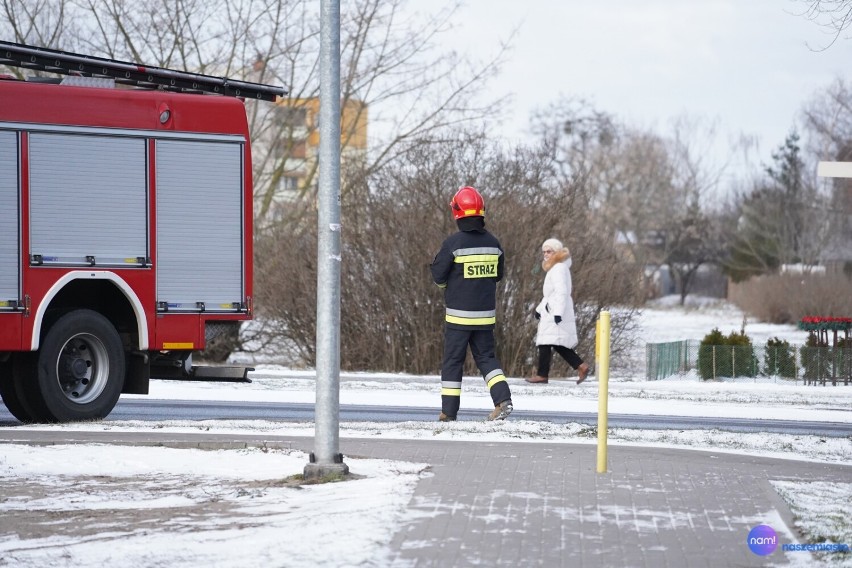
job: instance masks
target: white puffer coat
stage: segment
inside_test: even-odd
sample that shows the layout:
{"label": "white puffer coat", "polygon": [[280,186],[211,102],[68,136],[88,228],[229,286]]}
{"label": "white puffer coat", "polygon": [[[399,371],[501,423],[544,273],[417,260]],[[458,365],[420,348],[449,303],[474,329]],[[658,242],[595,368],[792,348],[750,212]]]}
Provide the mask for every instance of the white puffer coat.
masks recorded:
{"label": "white puffer coat", "polygon": [[[570,269],[572,262],[567,249],[553,253],[557,260],[547,272],[543,284],[543,298],[535,310],[541,315],[538,325],[536,340],[536,345],[558,345],[574,349],[578,343],[572,294],[572,283]],[[561,316],[561,322],[557,325],[553,316]]]}

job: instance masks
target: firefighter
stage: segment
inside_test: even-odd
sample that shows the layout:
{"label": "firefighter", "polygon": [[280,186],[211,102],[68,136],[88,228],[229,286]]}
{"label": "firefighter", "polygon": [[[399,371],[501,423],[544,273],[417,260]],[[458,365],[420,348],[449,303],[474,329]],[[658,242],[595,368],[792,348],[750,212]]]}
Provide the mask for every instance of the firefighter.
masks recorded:
{"label": "firefighter", "polygon": [[475,188],[467,186],[459,189],[449,204],[460,231],[446,238],[431,265],[432,280],[444,291],[446,308],[441,385],[442,412],[439,421],[455,421],[459,410],[464,362],[469,346],[475,362],[489,389],[495,408],[488,416],[488,420],[501,420],[506,418],[513,410],[510,389],[495,353],[494,329],[496,320],[496,285],[504,275],[504,254],[498,239],[484,228],[484,199]]}

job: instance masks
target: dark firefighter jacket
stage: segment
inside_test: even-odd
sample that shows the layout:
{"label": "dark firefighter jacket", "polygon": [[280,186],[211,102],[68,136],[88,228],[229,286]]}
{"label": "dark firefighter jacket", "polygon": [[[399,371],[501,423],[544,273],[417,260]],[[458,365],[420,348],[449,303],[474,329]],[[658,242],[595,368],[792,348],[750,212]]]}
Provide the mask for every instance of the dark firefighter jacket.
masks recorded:
{"label": "dark firefighter jacket", "polygon": [[[496,319],[496,283],[502,279],[504,272],[504,257],[502,248],[497,238],[485,230],[481,221],[471,230],[463,230],[452,235],[445,240],[431,265],[432,278],[439,287],[444,288],[446,311],[446,322],[449,327],[464,329],[493,329]],[[466,229],[471,224],[459,223],[460,228]]]}

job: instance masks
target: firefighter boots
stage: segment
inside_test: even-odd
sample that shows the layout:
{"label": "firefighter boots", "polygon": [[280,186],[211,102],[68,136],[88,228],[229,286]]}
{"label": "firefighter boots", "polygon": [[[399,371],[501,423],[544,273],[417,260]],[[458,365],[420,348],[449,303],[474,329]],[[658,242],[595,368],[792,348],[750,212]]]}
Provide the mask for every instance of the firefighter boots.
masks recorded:
{"label": "firefighter boots", "polygon": [[512,401],[510,399],[499,403],[489,415],[487,421],[502,420],[509,416],[513,409]]}

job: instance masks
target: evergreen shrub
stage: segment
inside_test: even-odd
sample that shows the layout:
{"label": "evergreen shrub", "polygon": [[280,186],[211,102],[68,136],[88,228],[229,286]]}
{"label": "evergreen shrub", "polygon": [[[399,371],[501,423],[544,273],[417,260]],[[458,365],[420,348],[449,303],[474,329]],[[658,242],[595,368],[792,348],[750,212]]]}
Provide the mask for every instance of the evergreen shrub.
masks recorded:
{"label": "evergreen shrub", "polygon": [[705,380],[721,377],[755,377],[760,367],[750,338],[742,332],[731,332],[727,337],[715,327],[710,333],[706,335],[699,346],[698,367],[701,378]]}
{"label": "evergreen shrub", "polygon": [[768,340],[765,347],[764,358],[764,371],[767,376],[778,376],[786,378],[796,378],[796,367],[795,350],[788,341],[775,337]]}
{"label": "evergreen shrub", "polygon": [[711,332],[704,337],[699,347],[698,360],[698,368],[700,376],[704,380],[712,379],[718,376],[723,376],[719,369],[716,368],[716,347],[721,346],[725,344],[725,337],[718,328],[714,328]]}

